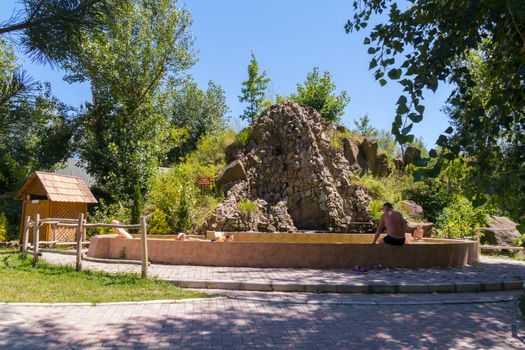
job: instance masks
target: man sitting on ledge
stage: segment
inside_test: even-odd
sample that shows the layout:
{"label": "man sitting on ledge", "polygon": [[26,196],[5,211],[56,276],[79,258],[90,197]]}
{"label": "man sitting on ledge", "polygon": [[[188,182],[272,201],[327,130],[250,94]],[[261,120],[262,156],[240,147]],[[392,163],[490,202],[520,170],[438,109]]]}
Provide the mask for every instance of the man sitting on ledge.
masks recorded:
{"label": "man sitting on ledge", "polygon": [[407,226],[407,222],[401,213],[393,210],[393,205],[387,201],[381,208],[383,210],[383,214],[380,219],[376,233],[372,244],[376,243],[380,235],[384,231],[386,231],[386,235],[383,239],[383,243],[398,246],[405,244],[405,233]]}

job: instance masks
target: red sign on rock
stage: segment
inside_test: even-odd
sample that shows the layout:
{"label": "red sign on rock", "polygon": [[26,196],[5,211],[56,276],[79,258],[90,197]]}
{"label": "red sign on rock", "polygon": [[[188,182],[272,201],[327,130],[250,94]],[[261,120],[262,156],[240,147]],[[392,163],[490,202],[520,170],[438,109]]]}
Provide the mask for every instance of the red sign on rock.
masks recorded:
{"label": "red sign on rock", "polygon": [[211,179],[206,177],[199,177],[196,182],[198,186],[205,187],[210,187],[211,185]]}

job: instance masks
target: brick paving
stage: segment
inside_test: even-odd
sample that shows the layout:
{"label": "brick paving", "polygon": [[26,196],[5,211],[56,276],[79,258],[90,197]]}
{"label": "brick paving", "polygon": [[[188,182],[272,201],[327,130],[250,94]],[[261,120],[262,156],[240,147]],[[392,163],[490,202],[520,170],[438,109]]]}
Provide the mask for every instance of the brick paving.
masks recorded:
{"label": "brick paving", "polygon": [[[488,283],[495,281],[525,281],[525,262],[498,258],[482,257],[480,264],[459,268],[435,269],[409,269],[373,270],[364,274],[355,272],[350,269],[307,269],[273,268],[225,267],[206,266],[168,265],[152,264],[149,271],[151,275],[167,280],[188,281],[233,281],[268,282],[266,281],[297,283],[330,283],[339,284],[344,283],[413,284],[435,284],[479,282]],[[83,266],[89,269],[113,272],[133,272],[140,273],[140,266],[127,264],[112,264],[84,261]],[[44,253],[43,257],[49,262],[63,264],[74,264],[75,256],[50,253]]]}
{"label": "brick paving", "polygon": [[[175,303],[161,303],[125,305],[71,306],[25,306],[5,304],[0,305],[0,349],[254,349],[502,349],[525,349],[525,325],[518,319],[516,299],[520,292],[482,293],[483,297],[510,296],[515,300],[505,302],[470,304],[429,304],[433,299],[448,300],[479,298],[481,294],[425,295],[420,296],[421,305],[401,305],[405,296],[307,294],[240,292],[228,292],[235,297]],[[329,304],[334,301],[372,301],[377,304],[350,305]],[[316,300],[320,303],[303,303],[304,300]]]}

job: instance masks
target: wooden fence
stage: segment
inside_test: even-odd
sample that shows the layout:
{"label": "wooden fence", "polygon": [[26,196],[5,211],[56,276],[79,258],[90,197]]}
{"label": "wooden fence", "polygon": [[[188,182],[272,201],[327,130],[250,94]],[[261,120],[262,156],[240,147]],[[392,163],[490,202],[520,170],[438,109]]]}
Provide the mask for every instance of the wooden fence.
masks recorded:
{"label": "wooden fence", "polygon": [[[44,225],[52,225],[64,227],[76,227],[76,240],[73,244],[76,248],[76,271],[82,270],[82,257],[83,237],[83,233],[86,228],[95,228],[99,227],[112,228],[139,229],[140,231],[141,246],[142,278],[148,278],[148,263],[147,240],[147,216],[141,216],[140,220],[140,224],[135,224],[131,225],[121,224],[87,223],[82,212],[77,219],[63,218],[52,218],[40,219],[40,214],[36,214],[32,221],[30,216],[25,217],[25,222],[22,243],[20,250],[22,254],[28,254],[28,241],[30,227],[34,228],[32,247],[31,253],[34,257],[33,262],[33,267],[37,264],[40,255],[39,246],[43,243],[39,241],[39,230]],[[44,242],[48,244],[53,242]]]}

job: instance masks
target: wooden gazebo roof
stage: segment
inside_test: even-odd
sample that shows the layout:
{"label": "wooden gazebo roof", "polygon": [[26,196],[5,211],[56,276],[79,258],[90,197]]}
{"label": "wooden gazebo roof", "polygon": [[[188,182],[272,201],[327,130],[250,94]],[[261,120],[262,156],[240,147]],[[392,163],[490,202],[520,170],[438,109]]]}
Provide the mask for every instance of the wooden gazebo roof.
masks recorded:
{"label": "wooden gazebo roof", "polygon": [[16,197],[18,199],[25,199],[27,195],[45,195],[49,200],[57,202],[97,203],[97,201],[83,180],[79,177],[69,176],[54,173],[38,172],[34,172],[29,178],[22,187]]}

